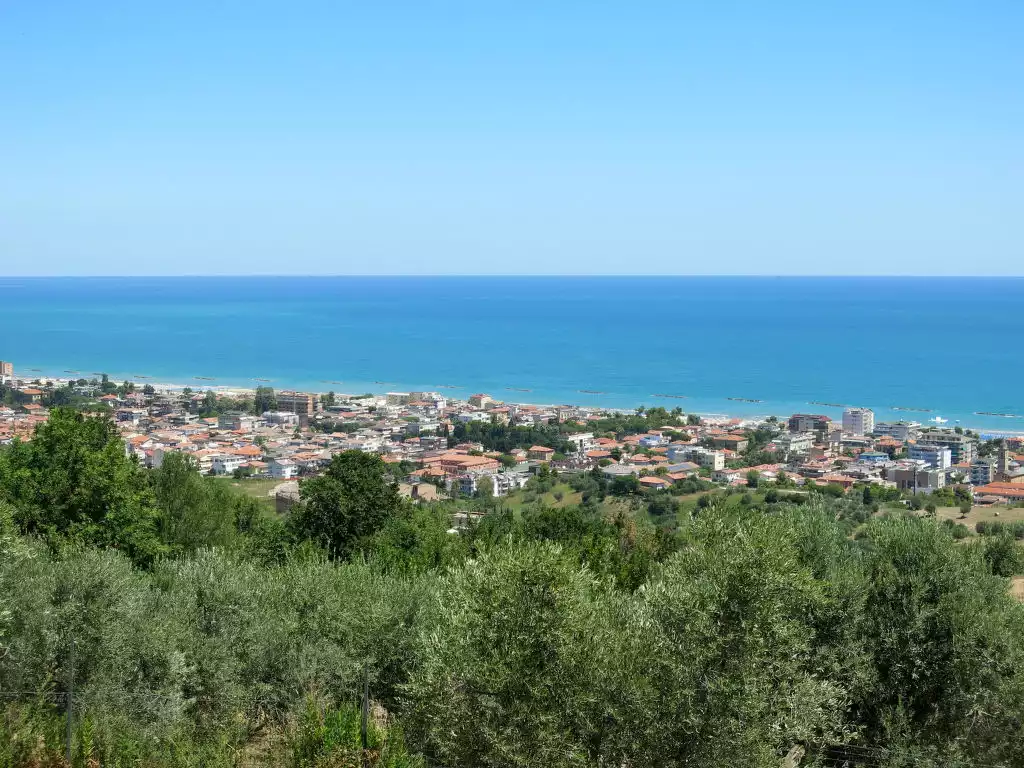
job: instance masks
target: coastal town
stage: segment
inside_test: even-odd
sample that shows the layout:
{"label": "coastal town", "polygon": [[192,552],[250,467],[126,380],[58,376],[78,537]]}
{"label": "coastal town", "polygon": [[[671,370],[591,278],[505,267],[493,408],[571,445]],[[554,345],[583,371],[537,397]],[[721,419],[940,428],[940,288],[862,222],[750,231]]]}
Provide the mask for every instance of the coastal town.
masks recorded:
{"label": "coastal town", "polygon": [[[1024,436],[985,441],[971,430],[930,427],[913,421],[877,422],[869,408],[846,408],[840,422],[812,412],[754,419],[684,415],[681,410],[650,409],[660,417],[606,428],[621,412],[570,405],[546,406],[503,402],[481,392],[460,400],[439,392],[392,392],[376,395],[278,391],[258,386],[255,391],[196,391],[128,382],[117,385],[105,378],[47,378],[17,374],[11,362],[0,362],[0,445],[31,439],[36,426],[47,420],[49,406],[73,402],[83,411],[109,414],[122,434],[126,452],[147,468],[158,468],[169,453],[187,453],[203,474],[279,480],[271,492],[282,511],[298,499],[298,479],[317,475],[336,453],[353,450],[379,454],[386,463],[402,467],[402,494],[419,501],[485,494],[501,497],[520,489],[542,468],[563,473],[599,472],[608,479],[631,478],[638,490],[659,491],[694,477],[726,487],[787,479],[797,487],[828,486],[846,491],[856,486],[876,486],[910,494],[929,494],[951,486],[969,490],[971,505],[1013,504],[1024,501]],[[494,435],[516,435],[515,445],[495,445]]]}

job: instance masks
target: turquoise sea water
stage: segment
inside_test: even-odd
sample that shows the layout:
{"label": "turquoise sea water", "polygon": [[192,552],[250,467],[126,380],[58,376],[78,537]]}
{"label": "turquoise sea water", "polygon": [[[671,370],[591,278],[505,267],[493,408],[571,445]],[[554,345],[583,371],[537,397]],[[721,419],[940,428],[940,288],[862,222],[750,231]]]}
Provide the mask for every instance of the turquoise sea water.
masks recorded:
{"label": "turquoise sea water", "polygon": [[[117,379],[146,374],[161,382],[254,386],[253,378],[273,379],[273,386],[356,392],[458,387],[447,392],[460,398],[481,390],[501,399],[546,403],[585,403],[619,407],[658,405],[705,413],[758,414],[804,411],[839,415],[839,408],[810,405],[808,401],[871,406],[881,419],[942,417],[991,430],[1024,431],[1024,419],[977,416],[975,411],[1023,414],[1024,279],[880,278],[653,278],[499,277],[376,278],[252,277],[238,278],[0,278],[0,359],[12,360],[19,370],[107,372]],[[930,413],[895,412],[892,406],[932,409]],[[654,398],[653,394],[683,395],[686,399]],[[216,377],[216,382],[194,381],[193,376]],[[729,397],[762,400],[758,403],[733,401]]]}

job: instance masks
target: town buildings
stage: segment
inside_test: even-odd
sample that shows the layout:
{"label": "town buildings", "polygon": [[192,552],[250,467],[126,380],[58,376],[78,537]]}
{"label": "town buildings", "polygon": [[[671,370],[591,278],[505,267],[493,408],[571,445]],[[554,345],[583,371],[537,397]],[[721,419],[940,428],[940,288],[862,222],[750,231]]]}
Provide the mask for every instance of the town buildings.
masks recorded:
{"label": "town buildings", "polygon": [[[236,410],[246,398],[228,401],[219,416],[203,416],[205,393],[186,399],[174,392],[100,394],[95,387],[75,385],[112,409],[127,452],[146,467],[159,467],[171,452],[188,455],[199,472],[221,475],[237,473],[273,479],[296,489],[281,506],[285,510],[298,496],[296,479],[320,473],[336,453],[352,449],[379,454],[391,468],[400,467],[403,493],[418,503],[446,497],[453,491],[469,496],[489,491],[499,497],[515,492],[544,467],[562,474],[599,470],[607,478],[635,477],[640,487],[656,492],[694,475],[730,486],[745,485],[750,471],[768,483],[784,472],[798,484],[837,485],[847,490],[865,482],[895,487],[911,492],[930,493],[952,483],[970,482],[981,497],[1002,501],[1024,498],[1024,474],[1018,454],[1005,445],[994,458],[976,459],[976,439],[953,430],[923,429],[917,422],[872,423],[864,409],[848,409],[842,428],[823,415],[794,413],[781,434],[776,420],[709,419],[697,424],[676,423],[630,435],[599,430],[599,423],[611,414],[596,408],[499,403],[481,393],[463,401],[429,392],[392,392],[380,395],[338,395],[328,411],[322,411],[316,394],[286,391],[277,394],[278,410],[257,415]],[[31,437],[34,426],[45,421],[50,384],[17,381],[18,405],[0,409],[0,444]],[[515,426],[515,443],[502,443],[493,451],[466,436],[483,434],[461,425],[477,423]],[[748,453],[751,434],[772,436],[758,448],[779,463],[749,466],[760,459]],[[566,426],[553,438],[551,427],[559,423]],[[530,428],[545,427],[531,438]],[[1015,451],[1024,450],[1024,441],[1017,441]]]}

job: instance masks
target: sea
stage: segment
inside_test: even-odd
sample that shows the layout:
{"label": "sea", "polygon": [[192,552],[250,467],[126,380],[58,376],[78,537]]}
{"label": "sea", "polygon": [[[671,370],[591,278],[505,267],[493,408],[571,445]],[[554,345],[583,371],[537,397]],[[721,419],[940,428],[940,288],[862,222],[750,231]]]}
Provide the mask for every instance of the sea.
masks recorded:
{"label": "sea", "polygon": [[21,374],[64,376],[107,372],[113,379],[185,384],[194,388],[267,386],[342,393],[436,390],[461,399],[480,391],[510,402],[583,404],[616,408],[659,406],[703,414],[753,416],[807,412],[839,417],[848,404],[874,408],[877,420],[944,420],[993,433],[1024,433],[1024,359],[1024,278],[704,277],[259,277],[0,278],[0,359],[12,361]]}

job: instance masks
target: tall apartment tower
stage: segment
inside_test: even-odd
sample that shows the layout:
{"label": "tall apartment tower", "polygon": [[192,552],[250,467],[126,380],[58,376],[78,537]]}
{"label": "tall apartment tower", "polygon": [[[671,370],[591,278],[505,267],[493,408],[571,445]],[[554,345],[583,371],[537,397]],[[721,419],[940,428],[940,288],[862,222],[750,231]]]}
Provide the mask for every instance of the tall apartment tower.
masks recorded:
{"label": "tall apartment tower", "polygon": [[874,414],[872,410],[865,408],[849,408],[844,411],[842,420],[843,432],[852,435],[861,435],[870,434],[874,429]]}

